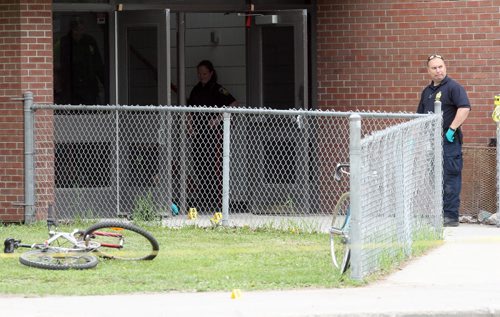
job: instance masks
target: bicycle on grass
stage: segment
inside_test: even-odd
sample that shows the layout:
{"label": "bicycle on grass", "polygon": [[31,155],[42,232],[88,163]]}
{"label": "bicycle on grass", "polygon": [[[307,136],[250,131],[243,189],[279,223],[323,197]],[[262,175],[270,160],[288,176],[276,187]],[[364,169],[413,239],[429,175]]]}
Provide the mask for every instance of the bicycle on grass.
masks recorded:
{"label": "bicycle on grass", "polygon": [[[44,243],[24,244],[19,240],[12,238],[7,238],[4,242],[4,253],[13,253],[18,247],[29,248],[33,250],[22,253],[19,258],[20,263],[31,267],[54,270],[79,269],[89,269],[95,267],[98,263],[98,258],[92,254],[94,253],[103,258],[125,260],[152,260],[157,256],[160,246],[151,233],[133,224],[117,221],[103,221],[93,225],[83,231],[76,229],[71,232],[62,232],[57,229],[57,221],[48,216],[47,223],[49,237]],[[49,207],[49,216],[51,213],[51,207]]]}
{"label": "bicycle on grass", "polygon": [[[349,233],[350,221],[350,196],[349,192],[346,192],[341,195],[335,206],[333,213],[333,217],[331,226],[329,230],[330,236],[330,245],[332,261],[335,268],[339,270],[341,274],[344,274],[349,267],[350,263]],[[335,171],[334,179],[338,182],[341,180],[343,175],[349,175],[349,164],[342,163],[344,164],[337,164]]]}

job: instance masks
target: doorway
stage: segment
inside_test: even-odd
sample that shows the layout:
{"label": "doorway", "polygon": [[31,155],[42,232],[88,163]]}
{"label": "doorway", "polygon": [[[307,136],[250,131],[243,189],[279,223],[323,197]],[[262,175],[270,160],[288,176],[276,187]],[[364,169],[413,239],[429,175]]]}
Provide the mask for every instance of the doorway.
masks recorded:
{"label": "doorway", "polygon": [[170,10],[156,10],[154,11],[132,11],[116,12],[116,16],[118,28],[118,60],[117,64],[118,84],[118,104],[133,105],[171,105],[170,84],[171,80],[170,53]]}
{"label": "doorway", "polygon": [[250,104],[275,109],[308,109],[309,102],[308,93],[307,17],[307,10],[287,10],[285,11],[275,11],[257,12],[249,32],[249,42],[248,47],[250,64],[249,75]]}
{"label": "doorway", "polygon": [[[216,66],[221,83],[237,98],[242,106],[252,108],[264,107],[278,109],[305,109],[309,108],[308,95],[307,12],[303,10],[259,12],[252,16],[252,25],[247,27],[248,16],[235,12],[214,13],[182,12],[185,16],[185,38],[182,48],[178,48],[179,12],[173,14],[168,10],[132,10],[115,12],[103,19],[101,14],[90,14],[92,19],[103,25],[101,53],[110,66],[105,82],[100,89],[100,102],[133,105],[170,105],[183,104],[177,93],[178,85],[185,85],[186,98],[196,81],[196,64],[203,59],[211,59]],[[106,150],[96,150],[82,166],[81,170],[90,171],[89,162],[97,159],[100,191],[109,203],[120,202],[117,211],[130,214],[138,197],[146,197],[150,194],[167,207],[173,199],[178,200],[183,189],[174,187],[178,180],[185,180],[186,176],[175,178],[186,166],[179,167],[173,155],[172,147],[184,147],[183,143],[169,145],[169,135],[176,133],[171,124],[176,121],[170,114],[151,112],[148,119],[154,121],[141,134],[127,135],[122,143],[108,142],[113,136],[107,129],[100,129],[106,142],[98,145]],[[233,161],[241,162],[238,185],[232,184],[231,199],[244,202],[258,209],[264,204],[277,203],[290,199],[301,202],[301,208],[307,208],[309,197],[296,197],[304,188],[308,188],[308,137],[297,124],[281,127],[287,131],[278,134],[273,131],[272,121],[248,120],[232,137],[232,146],[240,147],[234,152]],[[85,134],[73,133],[70,141],[66,135],[61,136],[61,143],[80,143],[86,145]],[[118,124],[119,134],[134,128],[133,119],[136,114],[120,120],[129,124]],[[82,196],[82,190],[65,187],[64,196]],[[249,135],[256,136],[251,151],[243,138]],[[97,188],[90,183],[84,183],[87,187],[89,201]],[[190,164],[185,151],[181,149],[182,156],[176,159],[183,164]],[[185,74],[185,84],[179,81],[178,72]],[[122,175],[116,175],[114,165],[119,164]],[[115,119],[110,117],[105,125],[112,125]],[[180,64],[179,53],[184,55],[184,64]],[[251,187],[258,187],[262,192],[252,192]],[[72,124],[71,119],[57,121]],[[85,179],[92,179],[93,175],[86,175]],[[74,157],[86,157],[75,153]],[[111,170],[105,173],[103,167]],[[266,161],[274,162],[265,166]],[[146,158],[139,161],[133,158]],[[122,188],[118,193],[115,188]]]}
{"label": "doorway", "polygon": [[[249,94],[251,103],[262,107],[285,110],[309,108],[308,99],[307,10],[287,10],[280,11],[256,12],[252,26],[249,31],[249,56],[251,67],[249,67]],[[257,135],[249,162],[255,168],[248,170],[249,180],[259,191],[250,190],[251,208],[254,213],[275,213],[280,209],[286,209],[287,213],[302,213],[310,209],[311,194],[303,189],[310,189],[309,164],[311,145],[308,129],[302,129],[304,123],[302,118],[279,116],[267,116],[253,122],[247,127],[252,135]]]}
{"label": "doorway", "polygon": [[122,215],[135,217],[146,204],[153,206],[161,213],[166,213],[172,202],[172,145],[173,121],[171,112],[155,111],[153,107],[161,105],[171,105],[170,28],[170,10],[156,10],[154,11],[130,11],[116,12],[117,32],[117,66],[118,81],[117,88],[118,104],[133,106],[147,106],[151,110],[136,112],[116,112],[117,132],[116,150],[117,174],[117,210]]}

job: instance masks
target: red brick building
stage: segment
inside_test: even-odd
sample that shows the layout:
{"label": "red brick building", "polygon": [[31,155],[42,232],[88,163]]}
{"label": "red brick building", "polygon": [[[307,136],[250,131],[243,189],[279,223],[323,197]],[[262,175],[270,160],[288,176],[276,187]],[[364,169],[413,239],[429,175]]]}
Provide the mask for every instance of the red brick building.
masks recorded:
{"label": "red brick building", "polygon": [[52,62],[52,14],[50,1],[0,1],[0,180],[0,221],[7,222],[24,220],[24,117],[24,113],[22,97],[24,92],[31,91],[36,95],[36,102],[52,102],[53,89]]}
{"label": "red brick building", "polygon": [[388,111],[413,111],[423,87],[429,82],[425,67],[426,56],[435,52],[445,56],[449,75],[464,85],[471,101],[473,109],[465,125],[465,143],[487,145],[490,138],[495,137],[495,126],[491,118],[494,96],[500,93],[500,2],[492,1],[318,1],[317,39],[318,101],[319,107],[373,108]]}
{"label": "red brick building", "polygon": [[[377,1],[370,0],[348,1],[333,0],[301,1],[214,1],[207,5],[205,1],[158,1],[146,5],[139,1],[120,1],[122,11],[159,10],[170,8],[176,20],[181,19],[179,13],[217,13],[236,16],[240,13],[288,10],[305,10],[307,14],[307,55],[304,65],[308,100],[303,104],[311,108],[346,110],[363,109],[387,111],[414,111],[422,89],[428,82],[425,66],[426,55],[438,53],[445,57],[449,75],[464,85],[469,95],[473,109],[464,127],[466,145],[486,146],[495,135],[495,125],[491,119],[494,95],[500,94],[500,1],[483,0],[471,1],[405,1],[399,0]],[[113,75],[116,64],[112,47],[113,19],[121,14],[115,1],[92,1],[69,3],[65,1],[35,0],[0,0],[0,222],[25,221],[24,144],[24,110],[21,98],[26,91],[34,92],[36,104],[57,102],[54,98],[55,53],[58,39],[65,29],[62,25],[75,15],[97,22],[92,30],[101,35],[102,48],[109,82],[105,86],[103,101],[112,103],[119,99],[110,87],[116,86],[118,81]],[[43,180],[46,184],[38,188],[36,205],[40,207],[51,201],[53,184],[52,166],[37,166],[45,170]],[[249,34],[245,23],[256,23],[252,15],[242,15],[242,34]],[[249,105],[254,97],[242,83],[242,97]],[[251,44],[242,44],[247,56],[252,54]],[[211,39],[215,42],[217,31]]]}

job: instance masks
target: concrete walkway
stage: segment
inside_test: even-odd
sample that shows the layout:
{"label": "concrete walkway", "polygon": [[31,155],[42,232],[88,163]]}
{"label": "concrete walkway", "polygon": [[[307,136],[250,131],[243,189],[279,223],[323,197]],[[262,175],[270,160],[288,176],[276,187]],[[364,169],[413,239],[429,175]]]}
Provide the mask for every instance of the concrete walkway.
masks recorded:
{"label": "concrete walkway", "polygon": [[445,228],[445,243],[425,256],[413,261],[397,272],[376,283],[360,288],[251,292],[242,292],[241,297],[233,300],[229,292],[206,293],[166,293],[162,294],[28,298],[9,296],[0,298],[0,317],[54,317],[65,316],[78,317],[82,316],[137,317],[179,317],[183,316],[208,317],[212,316],[293,317],[366,316],[500,316],[500,227],[462,224],[459,228]]}

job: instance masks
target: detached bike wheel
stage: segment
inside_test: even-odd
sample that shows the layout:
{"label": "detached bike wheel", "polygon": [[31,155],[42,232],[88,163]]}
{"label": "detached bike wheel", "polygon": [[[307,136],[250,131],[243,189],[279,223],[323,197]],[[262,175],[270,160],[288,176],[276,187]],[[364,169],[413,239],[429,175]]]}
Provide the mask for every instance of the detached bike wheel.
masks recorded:
{"label": "detached bike wheel", "polygon": [[20,255],[19,260],[24,265],[37,268],[53,270],[59,270],[78,269],[78,270],[94,268],[98,263],[98,259],[94,256],[86,253],[78,252],[64,252],[59,250],[47,249],[35,250],[25,252]]}
{"label": "detached bike wheel", "polygon": [[350,214],[350,198],[349,193],[344,193],[339,199],[335,207],[330,231],[330,243],[332,262],[335,268],[339,270],[342,275],[349,268],[350,261],[350,251],[348,243],[348,237]]}
{"label": "detached bike wheel", "polygon": [[85,231],[84,236],[85,241],[90,242],[97,242],[101,245],[95,252],[99,255],[105,258],[127,260],[152,260],[157,256],[159,249],[159,245],[156,239],[147,231],[139,227],[132,224],[115,221],[104,221],[96,224],[90,227]]}

